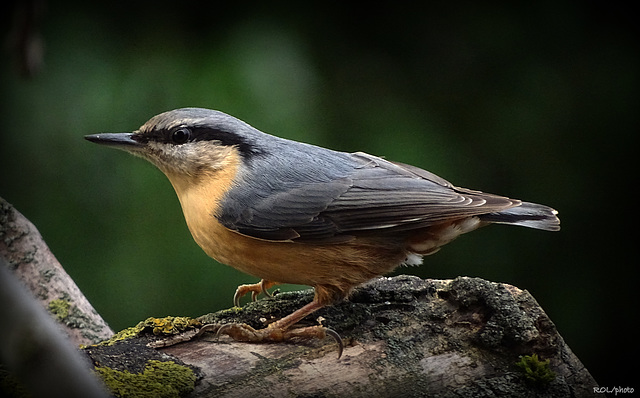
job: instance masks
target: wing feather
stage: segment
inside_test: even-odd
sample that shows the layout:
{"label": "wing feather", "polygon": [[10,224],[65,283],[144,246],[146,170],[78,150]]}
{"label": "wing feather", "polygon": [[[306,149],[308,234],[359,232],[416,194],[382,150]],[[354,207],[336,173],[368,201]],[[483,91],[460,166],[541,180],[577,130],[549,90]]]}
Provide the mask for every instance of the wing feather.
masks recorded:
{"label": "wing feather", "polygon": [[[332,242],[346,240],[361,232],[375,230],[399,231],[426,227],[450,219],[496,212],[519,205],[518,201],[499,196],[454,187],[447,181],[425,170],[412,166],[392,162],[364,153],[346,154],[302,144],[285,156],[257,161],[241,176],[238,185],[227,194],[219,220],[228,228],[253,237],[270,240],[287,240],[311,242]],[[291,151],[293,146],[288,145],[286,150]]]}

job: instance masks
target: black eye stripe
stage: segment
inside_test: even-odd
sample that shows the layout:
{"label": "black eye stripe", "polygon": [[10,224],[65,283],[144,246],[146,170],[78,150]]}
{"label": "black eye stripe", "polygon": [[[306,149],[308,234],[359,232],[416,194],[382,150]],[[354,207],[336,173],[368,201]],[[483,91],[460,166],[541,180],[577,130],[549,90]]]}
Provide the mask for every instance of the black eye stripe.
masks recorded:
{"label": "black eye stripe", "polygon": [[231,146],[236,146],[243,157],[248,158],[261,154],[262,150],[248,142],[245,138],[227,130],[209,127],[195,126],[179,126],[169,129],[156,129],[135,134],[132,138],[141,143],[145,144],[151,142],[166,143],[176,145],[181,145],[189,142],[208,141],[214,141],[220,145]]}
{"label": "black eye stripe", "polygon": [[193,137],[194,141],[218,141],[224,145],[239,145],[245,143],[244,139],[233,133],[227,131],[208,128],[200,128],[194,130]]}
{"label": "black eye stripe", "polygon": [[244,138],[235,133],[220,129],[208,128],[205,127],[201,128],[196,128],[192,130],[192,141],[216,141],[223,145],[237,147],[241,155],[247,158],[263,153],[259,148],[251,144]]}

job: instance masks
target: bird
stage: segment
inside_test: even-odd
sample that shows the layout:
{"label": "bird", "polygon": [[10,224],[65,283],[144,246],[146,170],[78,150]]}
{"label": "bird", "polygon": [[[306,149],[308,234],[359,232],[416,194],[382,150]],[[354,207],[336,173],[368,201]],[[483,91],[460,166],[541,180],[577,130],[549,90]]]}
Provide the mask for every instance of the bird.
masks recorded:
{"label": "bird", "polygon": [[343,348],[338,333],[321,325],[295,327],[299,321],[321,308],[345,300],[356,286],[387,273],[402,265],[420,265],[423,257],[432,254],[459,236],[489,224],[507,224],[557,232],[560,228],[558,212],[551,207],[455,186],[446,180],[424,169],[361,152],[342,152],[267,134],[236,118],[220,111],[201,108],[180,108],[155,115],[134,132],[92,134],[84,137],[89,141],[123,150],[148,160],[164,173],[176,192],[189,230],[196,243],[213,259],[259,279],[258,283],[238,286],[233,303],[238,306],[241,297],[250,293],[254,300],[261,292],[269,296],[268,289],[278,284],[308,285],[314,288],[313,301],[259,330],[245,324],[228,323],[217,330],[239,341],[259,343],[288,340],[294,337],[323,338],[330,334],[340,343],[339,356]]}

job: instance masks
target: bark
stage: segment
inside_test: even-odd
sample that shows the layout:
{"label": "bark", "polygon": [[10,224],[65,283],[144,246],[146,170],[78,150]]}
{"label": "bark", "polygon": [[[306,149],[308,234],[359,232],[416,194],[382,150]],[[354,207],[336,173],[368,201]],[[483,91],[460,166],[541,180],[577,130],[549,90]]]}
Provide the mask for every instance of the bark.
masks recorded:
{"label": "bark", "polygon": [[0,197],[0,256],[4,258],[11,272],[21,280],[37,299],[43,308],[52,313],[65,332],[76,345],[91,344],[108,338],[114,333],[95,310],[51,252],[34,225],[5,200]]}
{"label": "bark", "polygon": [[92,365],[77,347],[81,344],[89,344],[110,337],[112,333],[50,251],[35,227],[9,204],[0,197],[0,396],[65,397],[108,397],[103,384],[91,373]]}
{"label": "bark", "polygon": [[[337,359],[337,345],[333,339],[292,341],[284,343],[254,344],[237,342],[210,334],[197,339],[192,338],[200,325],[193,325],[184,332],[166,337],[153,325],[163,325],[161,329],[169,330],[163,320],[148,320],[139,336],[105,347],[91,347],[86,350],[95,363],[139,374],[150,359],[167,360],[192,368],[198,378],[190,397],[297,397],[301,396],[344,397],[425,397],[495,397],[499,396],[544,397],[592,396],[596,382],[565,343],[552,322],[529,293],[512,286],[474,278],[461,277],[453,280],[424,280],[409,275],[392,278],[378,278],[356,289],[350,300],[321,310],[308,319],[308,324],[322,324],[340,333],[345,343],[343,358]],[[242,322],[258,328],[293,311],[311,300],[313,293],[309,291],[285,293],[244,306],[203,316],[197,319],[204,324],[222,324],[228,322]]]}

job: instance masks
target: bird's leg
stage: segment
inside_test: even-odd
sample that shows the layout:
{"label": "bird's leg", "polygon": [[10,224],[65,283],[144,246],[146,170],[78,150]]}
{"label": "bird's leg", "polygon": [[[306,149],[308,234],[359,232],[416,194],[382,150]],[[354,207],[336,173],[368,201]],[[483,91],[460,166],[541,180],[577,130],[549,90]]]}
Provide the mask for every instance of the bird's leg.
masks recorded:
{"label": "bird's leg", "polygon": [[257,343],[268,342],[280,342],[294,338],[311,338],[324,339],[328,334],[335,339],[339,346],[339,358],[343,350],[343,342],[337,332],[319,325],[292,329],[291,327],[308,315],[325,306],[319,303],[314,300],[291,314],[277,321],[270,324],[265,328],[257,330],[248,325],[235,323],[222,325],[217,332],[218,335],[225,334],[238,341]]}
{"label": "bird's leg", "polygon": [[240,298],[250,292],[252,293],[252,301],[256,301],[259,294],[264,293],[268,298],[273,296],[266,290],[278,284],[279,282],[269,281],[262,279],[259,283],[253,284],[247,284],[238,286],[233,299],[235,307],[240,307]]}

